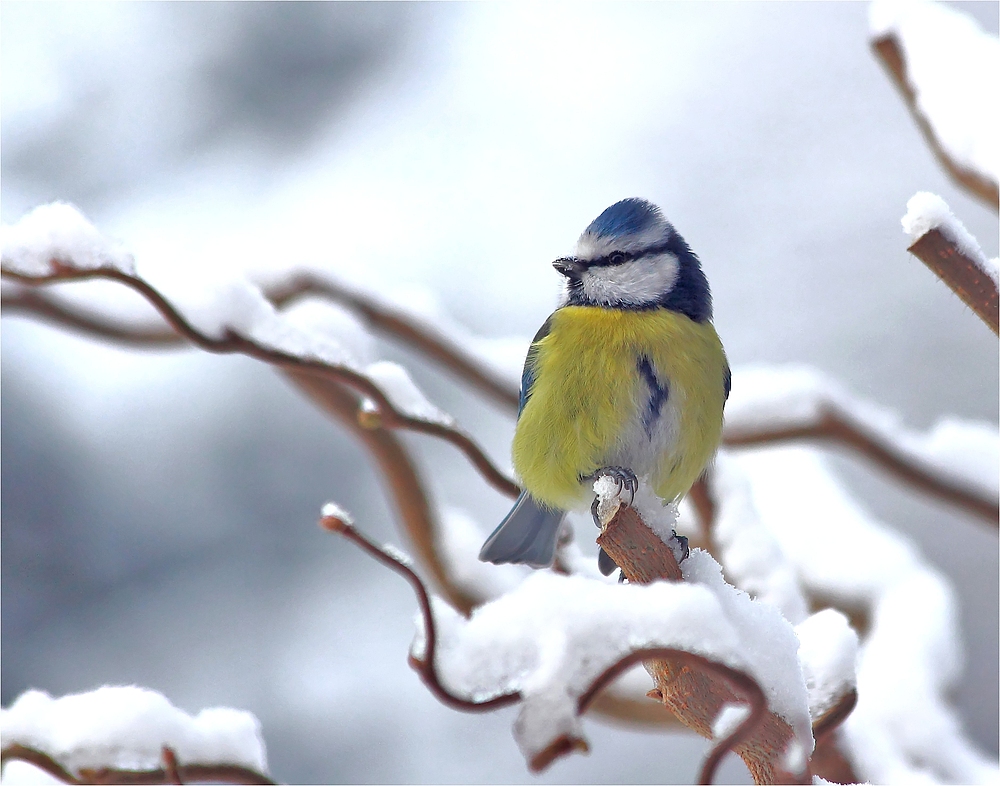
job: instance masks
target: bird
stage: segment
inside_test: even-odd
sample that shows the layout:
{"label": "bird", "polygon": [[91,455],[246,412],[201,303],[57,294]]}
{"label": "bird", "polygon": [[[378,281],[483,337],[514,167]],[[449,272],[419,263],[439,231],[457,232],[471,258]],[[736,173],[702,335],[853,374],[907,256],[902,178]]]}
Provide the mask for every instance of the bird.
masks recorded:
{"label": "bird", "polygon": [[[627,198],[607,207],[581,234],[572,255],[556,259],[552,264],[565,280],[559,305],[533,337],[523,366],[518,414],[512,446],[512,464],[523,489],[510,511],[484,543],[478,559],[495,564],[516,563],[542,568],[552,565],[559,529],[566,513],[594,502],[593,479],[608,473],[634,493],[641,477],[664,502],[676,501],[687,492],[713,458],[721,438],[724,407],[730,391],[731,375],[724,348],[713,324],[711,290],[698,258],[657,206],[641,198]],[[616,567],[602,550],[598,565],[606,576]]]}

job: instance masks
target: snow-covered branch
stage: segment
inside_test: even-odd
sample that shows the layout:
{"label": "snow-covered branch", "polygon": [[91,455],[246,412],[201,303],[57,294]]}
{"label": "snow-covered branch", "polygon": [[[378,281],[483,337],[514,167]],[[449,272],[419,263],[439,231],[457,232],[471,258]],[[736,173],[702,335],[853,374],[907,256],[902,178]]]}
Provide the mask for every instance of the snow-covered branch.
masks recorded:
{"label": "snow-covered branch", "polygon": [[383,361],[361,368],[345,345],[281,315],[257,288],[244,281],[229,281],[213,290],[208,284],[190,295],[194,301],[182,306],[180,294],[170,299],[135,271],[134,261],[115,244],[101,236],[74,207],[58,203],[37,208],[16,225],[2,227],[2,276],[28,285],[99,279],[118,281],[143,296],[177,333],[205,351],[217,353],[240,353],[277,366],[313,372],[355,389],[369,401],[379,424],[436,436],[456,446],[494,487],[514,497],[520,489],[498,469],[468,435],[456,428],[451,418],[425,399],[402,367]]}
{"label": "snow-covered branch", "polygon": [[942,198],[927,192],[919,192],[908,201],[906,214],[901,221],[904,231],[910,238],[911,244],[908,250],[922,261],[940,278],[996,333],[1000,332],[1000,299],[997,294],[1000,281],[1000,262],[985,255],[976,240],[953,214]]}
{"label": "snow-covered branch", "polygon": [[1000,87],[1000,42],[980,28],[972,18],[942,3],[879,1],[872,4],[870,18],[872,48],[895,83],[929,146],[943,167],[955,181],[995,210],[1000,202],[998,183],[1000,168],[1000,127],[994,99]]}
{"label": "snow-covered branch", "polygon": [[98,783],[119,784],[205,782],[270,784],[259,723],[250,713],[226,708],[209,708],[194,717],[173,706],[165,697],[154,691],[131,686],[106,686],[93,691],[54,699],[40,691],[27,691],[8,708],[0,711],[0,733],[3,739],[2,761],[7,779],[13,762],[24,762],[65,783]]}
{"label": "snow-covered branch", "polygon": [[[794,705],[774,690],[764,692],[753,675],[760,671],[760,664],[744,663],[731,629],[709,591],[683,584],[611,585],[589,579],[542,572],[533,575],[516,590],[476,610],[468,621],[430,595],[403,555],[369,541],[334,510],[327,510],[321,525],[348,538],[375,559],[403,576],[415,591],[421,610],[421,629],[411,651],[410,662],[436,697],[457,710],[479,712],[519,703],[521,707],[514,733],[533,771],[544,769],[561,755],[588,748],[577,720],[610,682],[636,663],[653,660],[668,662],[684,673],[698,674],[729,701],[720,704],[707,694],[686,697],[690,701],[711,703],[719,714],[727,703],[749,708],[736,722],[724,728],[716,723],[716,743],[703,764],[700,783],[710,783],[725,752],[750,748],[767,720],[769,696],[787,713],[795,715]],[[812,742],[807,730],[799,746]]]}
{"label": "snow-covered branch", "polygon": [[832,440],[848,446],[912,486],[973,512],[996,526],[1000,510],[997,503],[1000,490],[997,467],[1000,462],[1000,437],[993,426],[945,418],[927,433],[919,433],[902,425],[894,412],[852,396],[842,386],[812,368],[791,366],[779,367],[757,366],[734,369],[732,394],[727,404],[724,444],[731,447],[752,446],[802,440]]}

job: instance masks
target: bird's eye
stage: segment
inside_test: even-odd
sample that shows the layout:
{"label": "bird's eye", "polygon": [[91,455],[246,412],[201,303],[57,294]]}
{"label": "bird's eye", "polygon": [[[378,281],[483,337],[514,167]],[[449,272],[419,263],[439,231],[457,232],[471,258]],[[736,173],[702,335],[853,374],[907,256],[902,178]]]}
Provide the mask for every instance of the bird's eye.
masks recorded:
{"label": "bird's eye", "polygon": [[623,264],[626,260],[626,255],[622,251],[616,251],[609,254],[608,259],[608,263],[611,265],[618,265]]}

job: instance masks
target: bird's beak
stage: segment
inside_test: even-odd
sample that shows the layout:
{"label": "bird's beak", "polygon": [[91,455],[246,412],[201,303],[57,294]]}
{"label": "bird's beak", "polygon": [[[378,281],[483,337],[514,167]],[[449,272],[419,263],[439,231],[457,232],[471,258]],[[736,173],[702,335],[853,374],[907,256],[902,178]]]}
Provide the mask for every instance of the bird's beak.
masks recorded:
{"label": "bird's beak", "polygon": [[561,274],[568,277],[578,276],[582,272],[583,268],[578,259],[570,257],[556,259],[552,264],[554,268]]}

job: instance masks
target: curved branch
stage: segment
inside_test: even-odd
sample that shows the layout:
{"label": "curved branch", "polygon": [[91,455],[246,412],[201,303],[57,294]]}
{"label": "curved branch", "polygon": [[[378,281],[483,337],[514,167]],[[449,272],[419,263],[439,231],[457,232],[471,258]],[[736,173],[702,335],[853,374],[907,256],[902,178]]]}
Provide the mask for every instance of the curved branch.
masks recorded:
{"label": "curved branch", "polygon": [[205,351],[222,354],[240,353],[277,366],[315,372],[354,389],[373,402],[385,427],[401,428],[438,437],[454,445],[464,454],[490,484],[502,493],[515,497],[520,493],[519,487],[495,467],[482,450],[466,435],[457,429],[432,421],[407,415],[396,409],[379,387],[362,373],[318,360],[303,358],[289,352],[263,345],[230,329],[226,330],[222,338],[214,338],[201,333],[161,294],[141,277],[110,267],[79,270],[53,260],[50,265],[55,272],[41,276],[30,276],[4,269],[3,276],[27,285],[66,281],[101,279],[117,281],[139,293],[156,309],[175,331]]}
{"label": "curved branch", "polygon": [[307,271],[297,273],[289,280],[264,288],[265,296],[279,307],[300,298],[312,295],[322,296],[346,306],[359,314],[377,331],[397,339],[453,372],[458,377],[481,391],[498,403],[516,412],[519,401],[518,392],[503,377],[471,355],[460,345],[452,341],[410,314],[380,302],[371,297],[332,280]]}
{"label": "curved branch", "polygon": [[311,373],[295,370],[286,370],[286,376],[315,403],[349,429],[374,458],[394,498],[397,515],[415,548],[420,561],[432,574],[436,583],[451,604],[466,616],[485,599],[471,596],[456,585],[440,555],[438,544],[439,527],[425,487],[408,452],[392,431],[362,426],[358,418],[361,400],[357,394],[330,380]]}
{"label": "curved branch", "polygon": [[968,192],[996,211],[1000,206],[1000,194],[997,183],[985,176],[954,161],[941,144],[932,126],[917,105],[915,92],[909,81],[904,53],[902,48],[894,35],[891,34],[874,39],[871,43],[872,50],[882,64],[903,97],[907,107],[918,126],[927,144],[940,164],[954,181]]}
{"label": "curved branch", "polygon": [[997,334],[1000,333],[1000,298],[996,282],[972,259],[938,229],[931,229],[919,238],[907,250],[922,261],[934,273]]}
{"label": "curved branch", "polygon": [[51,293],[47,293],[26,286],[16,288],[13,292],[6,290],[0,296],[0,309],[8,314],[13,313],[31,314],[62,327],[113,341],[117,343],[142,348],[178,347],[183,345],[183,340],[177,332],[161,325],[122,324],[119,320],[109,319],[88,309],[80,307]]}
{"label": "curved branch", "polygon": [[[1000,521],[1000,504],[962,485],[939,476],[871,435],[832,408],[827,407],[817,424],[792,428],[735,432],[730,429],[724,434],[723,443],[734,447],[802,440],[834,440],[852,449],[904,482],[954,505],[963,508],[992,523]],[[174,334],[147,328],[122,328],[46,295],[29,290],[14,297],[5,296],[4,303],[11,302],[16,309],[33,312],[60,323],[109,338],[130,343],[163,346],[173,343],[167,338]],[[370,395],[367,389],[360,389],[379,406],[381,419],[372,423],[390,428],[404,428],[444,439],[459,448],[494,487],[512,498],[517,496],[519,488],[493,465],[481,450],[462,432],[435,422],[411,418],[383,406],[385,399]],[[468,382],[489,393],[478,381],[490,374],[489,367],[464,357],[455,346],[425,330],[420,340],[428,355],[441,362]],[[272,287],[272,296],[278,304],[287,303],[304,294],[327,294],[339,298],[340,288],[326,282],[319,286],[307,275],[298,279]],[[361,295],[345,290],[344,300],[364,313],[381,313],[378,305],[368,301]],[[405,343],[413,338],[409,327],[393,333],[395,322],[387,318],[379,323],[379,327]],[[503,398],[512,409],[516,408],[516,392],[511,387]],[[259,357],[267,362],[282,365],[280,358]],[[408,324],[403,315],[395,315],[400,325]],[[208,351],[245,351],[241,349],[212,349]],[[412,331],[421,327],[413,320]],[[41,283],[36,279],[24,283]],[[350,385],[347,378],[339,380]]]}
{"label": "curved branch", "polygon": [[1000,504],[994,499],[989,499],[963,485],[929,471],[895,448],[881,441],[832,407],[823,405],[819,419],[807,425],[739,432],[731,430],[724,433],[723,444],[733,447],[767,444],[803,440],[832,440],[855,450],[903,481],[914,487],[975,514],[997,527],[1000,516]]}
{"label": "curved branch", "polygon": [[842,724],[855,708],[858,698],[857,689],[852,689],[846,693],[831,707],[822,715],[813,722],[813,734],[817,745]]}
{"label": "curved branch", "polygon": [[410,665],[417,670],[428,689],[445,705],[457,710],[469,712],[483,712],[516,703],[523,698],[520,692],[502,694],[483,701],[468,700],[453,693],[443,685],[437,672],[436,659],[437,634],[429,595],[420,577],[399,558],[368,539],[353,526],[336,517],[327,515],[321,518],[320,525],[329,531],[345,536],[373,558],[405,578],[413,590],[420,606],[424,623],[425,649],[423,658],[419,659],[411,655],[409,659]]}
{"label": "curved branch", "polygon": [[[758,684],[747,674],[693,653],[672,648],[650,647],[632,651],[604,670],[577,699],[576,714],[582,716],[609,684],[634,665],[652,659],[668,658],[686,668],[707,673],[727,683],[736,694],[751,705],[751,712],[733,731],[713,746],[702,767],[699,783],[711,783],[718,765],[724,755],[749,738],[767,715],[766,697]],[[470,700],[455,694],[442,683],[436,667],[437,633],[429,596],[421,578],[398,557],[364,537],[356,528],[339,518],[327,515],[321,518],[320,524],[328,530],[345,536],[376,560],[404,577],[415,592],[424,622],[425,650],[422,659],[410,655],[409,664],[417,670],[428,689],[447,706],[465,712],[485,712],[522,701],[523,697],[520,690],[498,695],[483,701]],[[544,768],[556,758],[577,749],[586,748],[586,743],[580,739],[560,736],[530,761],[531,768],[536,771]]]}
{"label": "curved branch", "polygon": [[653,647],[634,651],[604,671],[578,699],[578,715],[583,713],[600,690],[631,667],[644,661],[668,659],[690,669],[697,669],[710,674],[727,683],[750,704],[751,712],[732,732],[714,745],[703,763],[699,778],[699,784],[709,784],[713,781],[717,767],[725,755],[750,738],[767,715],[767,704],[765,695],[755,680],[745,673],[691,652],[670,648]]}
{"label": "curved branch", "polygon": [[4,764],[11,760],[18,760],[26,762],[45,772],[63,783],[74,784],[79,784],[83,783],[46,753],[30,747],[15,743],[4,747],[0,753],[0,764]]}
{"label": "curved branch", "polygon": [[20,760],[31,764],[64,783],[73,784],[98,783],[105,784],[161,784],[187,782],[229,783],[238,784],[274,784],[275,782],[260,772],[243,766],[224,764],[202,764],[178,765],[175,757],[172,766],[167,761],[164,768],[148,770],[130,770],[110,768],[90,769],[81,768],[77,778],[46,753],[24,745],[14,744],[3,748],[1,756],[3,764],[10,760]]}

